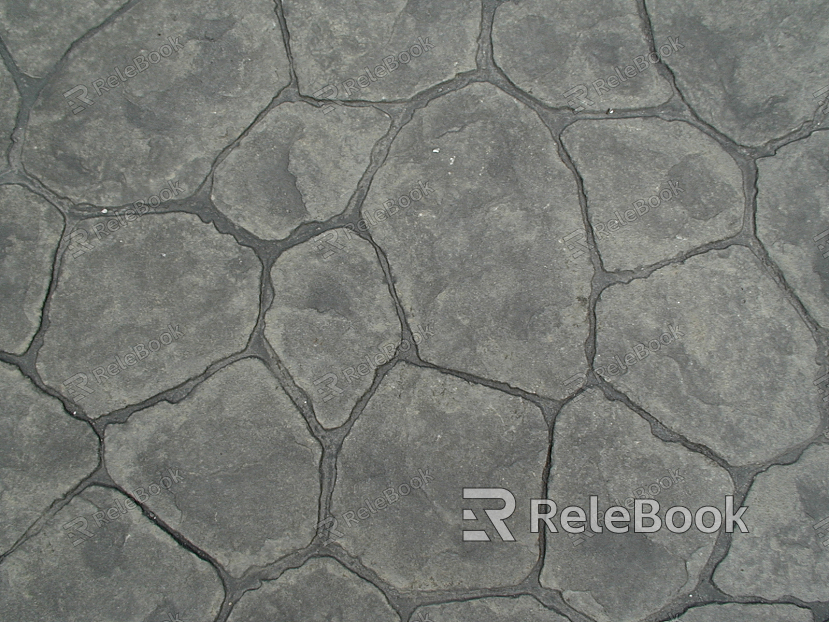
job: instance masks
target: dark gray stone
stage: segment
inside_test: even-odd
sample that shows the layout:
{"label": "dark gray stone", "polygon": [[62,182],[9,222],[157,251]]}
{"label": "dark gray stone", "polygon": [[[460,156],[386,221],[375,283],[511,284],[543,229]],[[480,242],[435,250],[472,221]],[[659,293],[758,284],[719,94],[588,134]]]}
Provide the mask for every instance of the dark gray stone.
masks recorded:
{"label": "dark gray stone", "polygon": [[517,598],[504,598],[492,597],[462,602],[423,607],[411,618],[411,622],[477,622],[481,620],[487,620],[493,622],[510,622],[518,620],[525,622],[566,622],[567,619],[547,609],[528,595]]}
{"label": "dark gray stone", "polygon": [[108,429],[106,460],[114,479],[129,490],[157,483],[173,469],[183,480],[147,500],[153,511],[194,543],[211,553],[229,571],[238,577],[252,565],[264,565],[309,542],[314,535],[319,489],[318,467],[321,449],[291,401],[260,362],[244,359],[217,373],[194,391],[188,399],[176,405],[162,404],[136,414],[127,424]]}
{"label": "dark gray stone", "polygon": [[63,227],[63,221],[58,210],[42,199],[19,186],[8,185],[0,187],[0,349],[12,352],[23,353],[40,325],[41,311],[50,281],[53,261]]}
{"label": "dark gray stone", "polygon": [[[122,226],[98,241],[93,233],[96,223],[119,222],[117,218],[85,220],[81,225],[90,232],[89,250],[83,247],[67,252],[51,308],[50,325],[38,358],[38,369],[46,382],[73,399],[90,415],[97,416],[145,399],[204,371],[209,364],[245,348],[257,318],[261,265],[250,250],[237,246],[231,237],[218,234],[212,225],[202,224],[196,216],[181,214],[146,215],[130,222],[124,219]],[[140,344],[149,353],[129,366],[126,357]],[[84,389],[71,379],[78,373],[88,376]],[[165,346],[165,332],[174,338]],[[152,340],[158,341],[156,351],[152,352]],[[94,369],[103,368],[96,378]]]}

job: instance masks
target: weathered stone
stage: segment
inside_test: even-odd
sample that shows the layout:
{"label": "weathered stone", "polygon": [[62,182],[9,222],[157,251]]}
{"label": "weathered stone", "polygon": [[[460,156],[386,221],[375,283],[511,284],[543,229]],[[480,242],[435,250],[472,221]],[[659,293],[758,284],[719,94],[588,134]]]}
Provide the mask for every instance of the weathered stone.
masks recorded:
{"label": "weathered stone", "polygon": [[813,616],[809,610],[790,605],[772,605],[754,604],[750,605],[736,604],[716,604],[696,608],[677,618],[677,622],[732,622],[812,622]]}
{"label": "weathered stone", "polygon": [[[538,537],[525,529],[530,517],[527,499],[539,496],[547,447],[547,429],[539,410],[529,402],[440,373],[400,363],[387,375],[347,437],[339,457],[332,509],[337,522],[330,536],[397,588],[423,590],[488,587],[515,584],[527,576],[538,559]],[[508,523],[516,540],[504,542],[490,527],[481,507],[502,508],[503,501],[462,500],[461,487],[490,487],[496,485],[510,490],[518,503]],[[493,542],[462,542],[462,529],[487,530]],[[463,508],[474,508],[478,521],[462,520]]]}
{"label": "weathered stone", "polygon": [[188,399],[176,405],[162,404],[136,414],[124,425],[107,429],[106,460],[114,479],[129,490],[157,482],[172,469],[184,479],[147,501],[154,512],[198,546],[211,553],[225,567],[237,577],[252,565],[262,565],[308,543],[314,535],[319,489],[318,467],[321,449],[291,401],[260,362],[246,359],[227,367],[200,385]]}
{"label": "weathered stone", "polygon": [[616,1],[603,0],[586,4],[575,0],[566,0],[553,3],[542,0],[525,0],[519,3],[505,3],[498,8],[493,31],[495,60],[518,86],[552,106],[569,106],[575,109],[599,110],[657,105],[671,98],[671,88],[647,59],[648,46],[642,32],[642,23],[635,0]]}
{"label": "weathered stone", "polygon": [[788,466],[773,466],[767,471],[758,475],[744,505],[748,506],[753,516],[749,534],[735,534],[729,553],[717,568],[714,578],[715,584],[729,594],[759,596],[772,600],[793,596],[807,602],[829,600],[829,555],[826,524],[822,521],[829,516],[829,447],[823,445],[809,448],[795,464]]}
{"label": "weathered stone", "polygon": [[11,143],[11,136],[16,122],[16,118],[20,104],[20,97],[18,93],[12,77],[8,72],[3,64],[0,62],[0,148],[4,154]]}
{"label": "weathered stone", "polygon": [[[819,423],[820,394],[812,384],[820,369],[816,363],[817,349],[809,331],[775,283],[762,272],[760,263],[742,246],[692,257],[682,264],[666,266],[645,279],[610,288],[603,293],[597,308],[598,344],[596,367],[603,367],[602,374],[665,425],[692,440],[707,445],[734,465],[766,461],[814,435]],[[617,356],[627,369],[619,370]]]}
{"label": "weathered stone", "polygon": [[296,620],[307,622],[329,622],[333,620],[370,620],[380,622],[398,622],[399,618],[386,601],[380,591],[331,559],[310,559],[303,567],[286,571],[280,578],[244,595],[229,618],[229,622],[292,622]]}
{"label": "weathered stone", "polygon": [[826,299],[829,294],[829,232],[829,136],[819,132],[804,140],[784,148],[773,158],[759,160],[757,227],[759,236],[773,259],[783,271],[787,280],[810,313],[824,326],[829,326],[829,306]]}
{"label": "weathered stone", "polygon": [[[172,179],[184,185],[189,195],[204,179],[220,150],[232,142],[270,101],[278,89],[288,83],[288,64],[273,3],[267,0],[216,2],[212,0],[156,0],[138,3],[72,51],[64,68],[46,87],[32,111],[23,158],[28,170],[60,193],[75,200],[108,205],[120,205],[150,198]],[[78,85],[86,87],[85,104],[80,94],[63,95]],[[152,64],[148,58],[157,52],[167,54]]]}
{"label": "weathered stone", "polygon": [[117,0],[79,0],[70,4],[57,0],[21,0],[0,3],[0,21],[3,25],[3,36],[17,64],[23,72],[33,77],[43,77],[64,54],[70,45],[90,29],[100,24],[107,17],[116,11],[122,3]]}
{"label": "weathered stone", "polygon": [[813,94],[829,82],[829,32],[826,27],[829,16],[829,6],[820,0],[799,0],[795,2],[771,2],[760,5],[747,0],[725,4],[710,0],[695,0],[679,5],[669,0],[654,0],[648,7],[657,42],[670,37],[677,38],[687,48],[667,59],[685,98],[701,117],[741,144],[758,144],[791,131],[812,117],[820,102]]}
{"label": "weathered stone", "polygon": [[22,353],[39,327],[41,318],[41,311],[51,276],[52,264],[61,234],[63,223],[59,211],[44,200],[19,186],[9,185],[0,187],[0,349],[12,352]]}
{"label": "weathered stone", "polygon": [[402,206],[401,198],[418,199],[402,209],[389,205],[391,217],[368,228],[387,254],[405,312],[412,324],[433,324],[436,338],[420,345],[421,357],[437,364],[505,382],[529,391],[560,398],[569,392],[563,382],[586,367],[583,344],[587,334],[587,299],[592,269],[586,255],[574,259],[562,239],[582,227],[574,177],[562,163],[545,127],[533,113],[492,86],[474,85],[431,102],[399,133],[386,162],[376,175],[363,207],[364,219],[390,200]]}
{"label": "weathered stone", "polygon": [[[0,564],[0,617],[5,620],[65,620],[69,622],[92,620],[103,622],[139,622],[161,620],[180,615],[182,620],[207,620],[216,618],[222,599],[222,584],[214,570],[206,563],[179,545],[135,508],[129,509],[124,504],[127,498],[110,490],[94,487],[77,496],[51,520],[40,534],[24,543]],[[117,508],[111,521],[106,514],[111,508]],[[92,535],[82,536],[80,528]]]}
{"label": "weathered stone", "polygon": [[389,118],[374,108],[350,109],[339,115],[328,115],[311,105],[302,103],[285,103],[272,110],[242,141],[217,169],[213,189],[213,199],[217,206],[235,222],[264,239],[284,238],[298,225],[307,220],[325,220],[343,211],[351,193],[369,164],[371,150],[377,140],[388,130]]}
{"label": "weathered stone", "polygon": [[477,0],[426,0],[414,3],[403,0],[340,0],[333,2],[326,0],[285,0],[284,5],[295,65],[301,92],[325,99],[354,100],[379,100],[407,98],[428,87],[451,78],[459,73],[475,69],[476,40],[480,29],[481,7]]}
{"label": "weathered stone", "polygon": [[578,122],[566,130],[563,139],[584,179],[590,218],[605,269],[610,270],[632,269],[672,257],[705,243],[739,233],[744,207],[741,172],[734,160],[724,152],[714,140],[682,122],[667,122],[656,119],[632,119],[606,122]]}
{"label": "weathered stone", "polygon": [[[38,369],[46,382],[73,399],[90,415],[97,416],[145,399],[200,373],[211,363],[245,348],[258,315],[258,283],[262,267],[251,250],[238,247],[230,236],[218,234],[212,225],[201,223],[196,216],[180,214],[147,215],[131,222],[124,219],[122,228],[98,240],[92,232],[97,224],[120,221],[116,218],[84,221],[81,226],[89,229],[89,249],[77,256],[68,250],[50,310],[50,325],[38,358]],[[141,360],[135,349],[141,344],[147,352]],[[76,374],[86,375],[86,386],[81,385]],[[132,354],[132,364],[125,358]]]}
{"label": "weathered stone", "polygon": [[93,471],[97,463],[97,438],[87,425],[68,416],[58,401],[37,391],[19,371],[4,364],[0,364],[0,459],[0,553],[7,551],[46,510],[53,501],[69,491],[84,477]]}
{"label": "weathered stone", "polygon": [[491,622],[511,622],[519,620],[526,622],[566,622],[567,619],[547,609],[530,596],[522,596],[517,598],[506,598],[492,597],[425,607],[419,610],[415,617],[411,618],[412,622],[428,621],[441,622],[477,622],[481,620],[487,620]]}
{"label": "weathered stone", "polygon": [[318,420],[326,427],[334,427],[343,423],[358,400],[372,384],[376,368],[391,359],[400,342],[400,326],[390,294],[374,250],[368,243],[345,230],[338,230],[343,248],[328,256],[332,248],[321,243],[331,234],[325,234],[290,250],[280,257],[272,270],[276,298],[266,318],[266,335],[294,379],[310,396]]}
{"label": "weathered stone", "polygon": [[[628,504],[631,515],[635,498],[652,499],[658,503],[662,529],[651,534],[639,533],[611,533],[604,525],[602,533],[593,533],[587,523],[583,534],[568,534],[562,528],[556,533],[547,533],[547,552],[541,578],[542,585],[560,590],[573,607],[595,618],[622,622],[640,620],[657,611],[685,590],[693,588],[716,540],[717,534],[704,534],[693,527],[683,534],[673,533],[665,526],[665,512],[673,506],[685,506],[692,512],[703,506],[725,507],[725,495],[734,494],[728,473],[706,458],[673,444],[664,443],[653,435],[647,422],[619,403],[606,400],[600,392],[593,390],[576,402],[568,404],[557,418],[547,499],[557,502],[557,513],[554,520],[560,522],[561,513],[567,506],[577,506],[587,511],[590,496],[597,496],[599,513],[612,506]],[[649,487],[664,478],[669,480],[655,491]]]}

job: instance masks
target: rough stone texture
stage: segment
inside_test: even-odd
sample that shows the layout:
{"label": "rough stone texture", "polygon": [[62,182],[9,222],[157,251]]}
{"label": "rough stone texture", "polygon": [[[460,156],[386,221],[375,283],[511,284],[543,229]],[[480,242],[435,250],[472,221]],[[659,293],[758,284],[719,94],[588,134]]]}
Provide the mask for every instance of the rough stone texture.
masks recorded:
{"label": "rough stone texture", "polygon": [[715,141],[683,122],[666,122],[654,119],[634,119],[616,121],[576,123],[565,131],[563,138],[584,178],[590,218],[606,270],[631,269],[672,257],[702,244],[736,234],[740,230],[744,206],[740,168]]}
{"label": "rough stone texture", "polygon": [[813,618],[808,610],[789,605],[766,605],[760,604],[752,605],[726,604],[724,605],[709,605],[694,609],[677,618],[677,622],[808,622],[812,622]]}
{"label": "rough stone texture", "polygon": [[[69,4],[60,0],[18,0],[0,4],[0,34],[7,43],[20,69],[31,77],[43,77],[65,53],[71,44],[90,29],[97,26],[124,3],[117,0],[79,0]],[[57,30],[55,24],[61,24]]]}
{"label": "rough stone texture", "polygon": [[[481,6],[477,0],[426,0],[415,2],[404,0],[319,0],[311,1],[285,0],[284,5],[300,89],[304,94],[312,95],[324,89],[318,96],[325,99],[354,100],[382,100],[407,98],[428,87],[475,68],[476,41],[481,24]],[[401,62],[400,53],[410,53],[412,46],[425,44],[428,49],[406,62]],[[390,55],[386,72],[375,70]],[[364,75],[361,85],[356,81]]]}
{"label": "rough stone texture", "polygon": [[[671,87],[644,58],[637,65],[636,58],[647,55],[649,51],[634,0],[612,1],[604,0],[587,4],[574,0],[553,3],[542,0],[526,0],[516,3],[505,3],[497,13],[493,35],[495,60],[518,86],[553,106],[583,107],[590,110],[603,110],[623,107],[628,108],[658,105],[671,97]],[[580,85],[584,85],[585,95],[575,99],[566,92]],[[623,81],[619,81],[614,68],[619,68]],[[613,76],[617,82],[607,80]],[[629,75],[624,73],[627,66]]]}
{"label": "rough stone texture", "polygon": [[22,353],[40,325],[41,310],[51,277],[52,264],[63,226],[62,219],[59,212],[44,200],[19,186],[2,186],[0,190],[0,348],[8,351]]}
{"label": "rough stone texture", "polygon": [[367,167],[372,146],[388,130],[389,118],[377,110],[369,108],[349,109],[338,115],[327,114],[324,110],[302,103],[286,103],[277,107],[242,140],[241,144],[217,169],[214,183],[213,198],[217,206],[235,222],[264,239],[284,238],[298,225],[307,220],[324,220],[344,210],[349,197],[342,189],[355,187]]}
{"label": "rough stone texture", "polygon": [[400,325],[376,254],[369,244],[344,230],[339,230],[343,248],[328,256],[331,247],[319,243],[328,236],[321,236],[289,251],[278,260],[271,272],[277,296],[266,318],[266,335],[294,378],[310,397],[318,420],[326,427],[334,427],[343,423],[358,400],[372,384],[377,366],[389,361],[400,343]]}
{"label": "rough stone texture", "polygon": [[321,451],[295,407],[261,363],[246,359],[224,369],[200,386],[189,400],[179,405],[162,404],[136,415],[128,424],[114,428],[107,436],[106,461],[115,480],[129,490],[159,482],[159,474],[178,466],[184,479],[148,501],[152,511],[213,556],[237,577],[254,564],[262,565],[308,543],[315,533],[314,523],[306,519],[315,512],[319,493],[318,467]]}
{"label": "rough stone texture", "polygon": [[[699,507],[710,505],[724,509],[724,495],[734,494],[728,474],[709,460],[678,446],[660,441],[651,434],[648,423],[619,403],[607,401],[599,392],[589,391],[586,397],[565,407],[557,420],[552,455],[553,464],[546,498],[557,501],[559,514],[567,505],[589,508],[589,496],[596,494],[600,513],[612,506],[625,504],[630,497],[655,499],[660,505],[658,515],[664,524],[666,510],[675,506],[686,506],[694,513]],[[572,606],[597,619],[631,621],[643,619],[695,585],[716,539],[716,534],[704,534],[693,529],[681,535],[664,530],[651,534],[610,534],[605,527],[604,533],[582,536],[560,532],[547,534],[547,553],[541,577],[542,584],[562,591]],[[636,487],[647,487],[663,478],[669,479],[658,492],[636,493]]]}
{"label": "rough stone texture", "polygon": [[[71,11],[51,0],[8,0],[0,6],[0,152],[0,363],[0,620],[57,622],[240,622],[244,620],[626,622],[828,622],[829,481],[829,309],[824,285],[829,244],[829,143],[829,8],[819,1],[737,2],[436,0],[162,0],[73,2]],[[722,506],[733,490],[751,532],[619,534],[562,532],[560,511],[598,495],[601,509],[652,496],[661,506]],[[463,499],[464,488],[505,488],[516,500],[505,542],[485,512],[502,508],[503,499]],[[608,236],[609,223],[673,181],[682,191]],[[548,496],[557,502],[559,532],[531,532],[532,499]],[[142,72],[121,78],[140,54],[148,58]],[[490,542],[464,540],[464,530],[482,530]],[[375,77],[381,62],[396,69]]]}
{"label": "rough stone texture", "polygon": [[[595,366],[605,368],[605,377],[665,425],[695,442],[704,443],[735,465],[768,460],[812,436],[818,427],[820,396],[811,383],[821,370],[816,363],[817,350],[808,330],[775,284],[761,273],[759,263],[747,250],[738,248],[710,252],[658,270],[648,278],[604,291],[598,306],[598,355]],[[617,355],[621,360],[639,344],[671,335],[671,325],[680,332],[668,345],[658,344],[644,352],[622,373],[613,374],[609,366]]]}
{"label": "rough stone texture", "polygon": [[396,200],[427,184],[431,193],[369,229],[386,253],[409,321],[414,324],[433,323],[437,339],[425,342],[419,350],[425,360],[555,397],[566,396],[565,380],[585,368],[583,341],[586,336],[586,298],[589,292],[590,265],[569,256],[559,238],[582,226],[573,179],[561,162],[544,126],[533,113],[491,86],[473,85],[429,104],[399,135],[384,166],[380,169],[364,204],[363,217],[367,218],[388,199]]}
{"label": "rough stone texture", "polygon": [[38,392],[18,370],[0,363],[0,472],[0,553],[8,551],[15,542],[55,499],[67,492],[94,469],[97,463],[97,440],[91,430],[81,422],[74,420],[67,415],[59,402]]}
{"label": "rough stone texture", "polygon": [[[5,620],[60,620],[68,622],[86,622],[90,620],[117,620],[128,622],[167,620],[169,616],[181,616],[181,620],[207,620],[217,615],[222,599],[222,585],[216,573],[209,565],[178,545],[135,508],[118,514],[114,520],[96,523],[92,514],[114,508],[124,508],[126,497],[107,489],[92,487],[75,498],[53,518],[42,532],[13,552],[0,566],[0,615]],[[78,518],[85,519],[90,537],[78,536]]]}
{"label": "rough stone texture", "polygon": [[694,0],[680,5],[668,0],[654,0],[649,6],[657,42],[668,36],[678,37],[687,49],[666,60],[675,74],[679,88],[700,116],[740,144],[759,144],[786,133],[812,117],[817,101],[813,94],[829,82],[829,6],[820,0],[799,0],[795,2],[757,4],[751,0],[723,3],[710,0]]}
{"label": "rough stone texture", "polygon": [[329,622],[333,620],[370,620],[380,622],[398,622],[399,618],[385,600],[381,592],[331,559],[311,559],[300,569],[287,571],[280,579],[245,595],[236,607],[229,619],[230,622],[292,622],[298,620],[310,622]]}
{"label": "rough stone texture", "polygon": [[[92,249],[76,257],[67,253],[50,313],[51,323],[38,358],[38,369],[46,382],[72,398],[94,417],[145,399],[202,372],[211,363],[244,348],[257,318],[260,265],[251,251],[235,246],[231,237],[219,235],[211,225],[204,224],[192,215],[168,214],[143,216],[100,240],[90,235]],[[169,325],[183,333],[151,353],[151,340],[161,340]],[[125,357],[138,345],[143,343],[149,354],[127,367]],[[77,386],[77,382],[63,383],[79,372],[88,376],[85,390]],[[103,379],[95,377],[94,369],[105,365]],[[84,222],[92,232],[96,219]],[[110,374],[108,364],[115,365],[116,374]],[[116,356],[124,368],[117,367]]]}
{"label": "rough stone texture", "polygon": [[[490,528],[492,543],[462,543],[460,536],[461,529],[489,529],[482,507],[501,508],[504,503],[462,499],[461,487],[494,483],[513,492],[517,500],[535,498],[540,494],[548,434],[539,410],[528,402],[430,370],[423,370],[400,362],[384,380],[345,441],[339,458],[332,510],[342,537],[330,532],[345,549],[373,568],[383,579],[402,589],[467,588],[517,584],[530,572],[538,557],[538,537],[523,528],[514,529],[515,542],[502,542]],[[370,509],[365,499],[373,504],[391,486],[399,499],[388,493],[389,505],[360,520]],[[529,519],[529,505],[519,504],[509,524],[526,525]],[[462,521],[462,508],[473,508],[482,521]],[[412,480],[425,475],[435,479],[421,486]],[[401,485],[420,486],[404,496]],[[345,512],[357,514],[348,521]]]}
{"label": "rough stone texture", "polygon": [[11,141],[11,134],[15,126],[17,111],[20,104],[20,97],[15,86],[14,81],[12,77],[0,62],[0,151],[5,153]]}
{"label": "rough stone texture", "polygon": [[[65,67],[45,88],[32,113],[24,155],[25,167],[57,192],[79,200],[111,205],[129,203],[155,195],[171,178],[180,182],[191,192],[203,180],[220,150],[238,136],[288,80],[287,62],[273,3],[268,0],[221,2],[214,0],[157,0],[140,3],[72,51]],[[170,36],[183,47],[130,78],[124,73],[135,57],[160,50]],[[78,85],[85,85],[92,103],[76,114],[64,93]],[[116,77],[117,87],[98,92],[91,83],[114,74],[117,67],[127,82]]]}
{"label": "rough stone texture", "polygon": [[788,281],[808,310],[823,325],[829,325],[829,308],[825,302],[829,293],[829,236],[821,236],[829,227],[829,135],[822,133],[782,149],[776,158],[759,160],[758,207],[757,220],[758,234],[774,260],[783,270]]}
{"label": "rough stone texture", "polygon": [[728,594],[761,596],[773,600],[788,595],[806,601],[829,600],[829,554],[827,550],[825,528],[818,525],[829,513],[829,474],[826,467],[829,462],[829,447],[822,445],[809,448],[795,465],[777,466],[758,476],[745,502],[754,515],[749,533],[736,534],[728,557],[720,564],[714,576],[715,583]]}
{"label": "rough stone texture", "polygon": [[531,597],[523,596],[516,599],[491,597],[477,600],[424,607],[412,618],[413,622],[421,620],[431,620],[443,622],[477,622],[481,620],[487,620],[493,622],[510,622],[519,620],[526,622],[566,622],[567,619],[547,609]]}

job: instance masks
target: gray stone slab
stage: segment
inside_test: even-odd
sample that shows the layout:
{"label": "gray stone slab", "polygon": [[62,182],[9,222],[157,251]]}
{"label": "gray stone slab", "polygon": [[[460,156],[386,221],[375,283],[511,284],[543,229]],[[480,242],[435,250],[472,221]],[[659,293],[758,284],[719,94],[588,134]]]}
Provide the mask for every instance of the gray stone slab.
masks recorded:
{"label": "gray stone slab", "polygon": [[652,534],[635,533],[615,534],[607,530],[588,536],[560,532],[547,534],[547,553],[541,579],[543,585],[560,590],[573,607],[598,620],[631,621],[643,619],[695,585],[699,574],[713,547],[717,534],[705,534],[693,528],[681,535],[664,529],[665,512],[673,506],[685,506],[693,513],[700,507],[712,505],[723,511],[726,495],[734,493],[728,473],[709,460],[678,445],[665,443],[652,435],[648,422],[617,402],[610,402],[594,389],[584,397],[567,405],[556,421],[550,477],[547,497],[557,503],[559,515],[568,506],[589,507],[589,496],[597,496],[599,512],[616,505],[634,507],[631,498],[652,499],[659,503],[663,529]]}
{"label": "gray stone slab", "polygon": [[[127,509],[124,496],[107,489],[93,487],[76,497],[51,520],[42,532],[12,553],[0,566],[0,616],[6,620],[59,620],[67,622],[142,622],[168,619],[178,615],[182,621],[213,619],[218,613],[223,595],[222,582],[209,565],[179,545],[135,508]],[[110,520],[105,513],[114,508],[115,519]],[[93,515],[103,511],[102,520],[95,521]],[[81,529],[90,533],[91,537],[82,536]],[[78,519],[86,520],[85,527]]]}
{"label": "gray stone slab", "polygon": [[813,317],[824,325],[829,325],[829,307],[826,303],[829,292],[829,235],[824,235],[829,229],[829,160],[826,153],[829,148],[829,134],[819,133],[797,143],[785,147],[772,159],[763,159],[758,162],[759,169],[757,223],[758,234],[773,259],[783,271],[787,280]]}
{"label": "gray stone slab", "polygon": [[[592,269],[586,255],[574,259],[562,239],[582,226],[574,178],[561,162],[547,131],[536,115],[492,86],[474,85],[431,102],[399,135],[371,187],[363,207],[363,218],[372,220],[369,229],[388,256],[398,291],[410,324],[433,324],[436,337],[420,346],[421,356],[431,362],[508,383],[526,390],[560,398],[568,394],[564,381],[586,368],[583,346],[587,333],[586,305]],[[382,221],[375,212],[382,208],[389,217]]]}
{"label": "gray stone slab", "polygon": [[[341,228],[340,236],[344,248],[337,250],[322,243],[330,234],[324,234],[286,252],[273,266],[272,277],[276,293],[274,302],[266,317],[266,335],[294,379],[310,397],[317,419],[327,428],[343,424],[357,401],[372,384],[377,367],[390,360],[401,343],[400,334],[401,328],[388,287],[374,249],[362,239]],[[406,350],[412,346],[407,340]]]}
{"label": "gray stone slab", "polygon": [[0,31],[20,69],[32,77],[43,77],[64,54],[71,44],[90,29],[98,25],[124,3],[117,0],[82,0],[68,4],[59,0],[22,0],[0,3],[0,21],[3,25]]}
{"label": "gray stone slab", "polygon": [[[633,0],[614,2],[606,0],[586,4],[577,0],[550,3],[543,0],[526,0],[519,3],[506,3],[498,9],[493,30],[495,60],[518,86],[552,106],[570,106],[577,109],[600,110],[658,105],[671,97],[670,85],[660,77],[647,56],[649,52],[636,4]],[[669,47],[672,54],[680,54],[682,50]]]}
{"label": "gray stone slab", "polygon": [[432,85],[449,79],[462,72],[475,69],[475,56],[481,18],[481,6],[477,0],[424,0],[420,2],[371,0],[288,0],[283,4],[291,37],[291,45],[300,88],[303,93],[325,99],[356,100],[383,100],[408,98]]}
{"label": "gray stone slab", "polygon": [[[83,221],[82,225],[89,233],[87,247],[78,244],[75,251],[67,252],[51,306],[50,325],[38,357],[38,369],[45,381],[73,399],[90,415],[97,416],[145,399],[204,371],[209,364],[245,348],[258,315],[260,264],[253,252],[236,245],[231,237],[218,234],[212,225],[202,223],[196,216],[182,214],[144,215],[129,221],[115,217]],[[111,232],[105,227],[99,241],[95,232],[97,223],[120,225]]]}
{"label": "gray stone slab", "polygon": [[210,553],[228,570],[238,577],[252,565],[263,565],[309,543],[314,534],[319,492],[319,464],[321,449],[292,403],[260,361],[242,360],[221,371],[198,387],[189,399],[177,405],[162,404],[136,414],[127,424],[107,429],[106,462],[115,480],[129,490],[152,485],[171,469],[184,479],[146,501],[155,513],[197,545]]}
{"label": "gray stone slab", "polygon": [[340,114],[326,114],[327,110],[302,103],[286,103],[277,107],[261,120],[217,169],[213,189],[213,199],[217,206],[235,222],[264,239],[285,238],[297,225],[310,220],[325,220],[345,210],[350,194],[343,189],[354,188],[368,166],[370,153],[375,142],[388,130],[390,119],[378,110],[371,108],[349,108]]}
{"label": "gray stone slab", "polygon": [[799,608],[793,605],[770,605],[758,604],[754,605],[728,604],[720,605],[716,604],[696,608],[677,618],[677,622],[812,622],[813,618],[810,610]]}
{"label": "gray stone slab", "polygon": [[521,620],[525,622],[566,622],[566,618],[546,608],[530,596],[522,596],[517,598],[505,598],[491,597],[474,600],[423,607],[410,620],[414,622],[477,622],[481,620],[488,620],[494,622],[511,622],[517,620]]}
{"label": "gray stone slab", "polygon": [[744,206],[741,171],[734,161],[717,143],[689,125],[681,122],[667,122],[656,119],[633,119],[627,120],[575,123],[564,132],[563,139],[584,179],[589,216],[606,270],[631,269],[673,257],[702,244],[733,235],[740,231]]}
{"label": "gray stone slab", "polygon": [[0,64],[0,148],[4,152],[6,151],[11,142],[11,135],[14,128],[20,102],[20,97],[18,93],[13,79],[1,62]]}
{"label": "gray stone slab", "polygon": [[717,568],[713,580],[721,589],[730,594],[759,596],[772,600],[793,596],[804,601],[829,601],[829,550],[827,546],[826,525],[821,523],[829,514],[829,470],[829,446],[819,445],[808,449],[796,464],[789,466],[774,466],[758,476],[745,502],[753,515],[753,528],[747,533],[736,533],[729,553]]}
{"label": "gray stone slab", "polygon": [[[154,196],[171,178],[185,185],[189,194],[203,181],[220,150],[240,134],[288,80],[287,60],[273,3],[267,0],[216,4],[207,0],[157,0],[140,3],[73,50],[65,67],[45,88],[31,114],[24,153],[26,168],[58,192],[75,200],[107,205],[121,205]],[[87,90],[64,96],[78,85]]]}
{"label": "gray stone slab", "polygon": [[7,185],[0,188],[0,349],[11,352],[22,353],[39,327],[41,319],[41,311],[51,277],[52,265],[63,227],[63,220],[57,209],[39,197],[19,186]]}
{"label": "gray stone slab", "polygon": [[89,426],[68,416],[58,401],[41,393],[16,369],[0,363],[0,461],[0,552],[6,552],[46,510],[53,501],[68,492],[95,468],[98,460],[97,439]]}
{"label": "gray stone slab", "polygon": [[296,620],[311,622],[329,622],[333,620],[370,620],[380,622],[398,622],[399,618],[388,604],[380,591],[351,572],[332,559],[310,559],[303,567],[286,571],[277,581],[266,583],[260,588],[244,595],[229,618],[229,622],[292,622]]}
{"label": "gray stone slab", "polygon": [[[397,588],[409,590],[486,587],[519,583],[538,560],[538,537],[523,527],[529,520],[529,505],[518,504],[510,523],[516,525],[513,542],[502,542],[491,529],[493,542],[462,542],[461,529],[487,529],[484,512],[475,508],[482,521],[462,521],[462,509],[477,501],[463,501],[461,488],[484,486],[495,483],[511,491],[520,501],[540,495],[547,445],[547,429],[539,409],[523,400],[443,374],[400,363],[388,374],[347,437],[339,457],[332,509],[337,522],[330,536]],[[502,507],[504,503],[496,501],[487,507]]]}
{"label": "gray stone slab", "polygon": [[775,283],[761,272],[759,262],[743,247],[733,247],[723,251],[713,251],[658,270],[648,278],[604,291],[597,307],[598,337],[597,370],[665,425],[693,441],[706,444],[733,464],[760,463],[813,436],[820,422],[820,394],[812,384],[821,369],[816,363],[817,349],[809,331]]}
{"label": "gray stone slab", "polygon": [[686,99],[700,116],[739,143],[758,144],[787,133],[813,116],[819,102],[813,94],[829,83],[829,6],[820,0],[761,3],[742,1],[725,4],[710,0],[694,0],[680,5],[669,0],[656,0],[648,5],[657,41],[670,36],[679,38],[687,49],[667,60]]}

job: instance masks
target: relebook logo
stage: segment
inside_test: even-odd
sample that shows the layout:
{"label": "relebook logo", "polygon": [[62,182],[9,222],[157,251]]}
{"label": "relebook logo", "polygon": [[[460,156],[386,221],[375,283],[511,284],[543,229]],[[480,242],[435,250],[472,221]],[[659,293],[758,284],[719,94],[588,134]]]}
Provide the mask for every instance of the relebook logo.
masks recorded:
{"label": "relebook logo", "polygon": [[[633,511],[633,533],[654,533],[664,528],[673,533],[685,533],[693,527],[703,533],[713,533],[721,529],[724,523],[726,533],[733,533],[735,524],[743,534],[749,532],[741,517],[749,507],[741,506],[735,513],[733,496],[729,495],[725,497],[725,517],[719,508],[712,506],[702,506],[692,513],[690,509],[683,506],[671,507],[660,516],[660,504],[652,499],[635,499]],[[596,533],[602,533],[605,526],[610,533],[621,534],[630,532],[631,511],[622,506],[609,507],[603,514],[598,510],[598,496],[590,496],[588,512],[577,506],[570,506],[562,509],[558,523],[565,533],[584,533],[588,521],[590,530]],[[463,499],[493,499],[503,501],[504,505],[499,509],[483,509],[502,541],[516,541],[505,522],[514,512],[516,505],[514,494],[504,488],[463,488]],[[554,521],[557,513],[557,503],[549,499],[530,499],[530,533],[538,533],[541,521],[551,533],[560,532]],[[463,530],[463,541],[489,542],[490,538],[485,530]],[[479,520],[472,509],[463,509],[463,520]]]}

